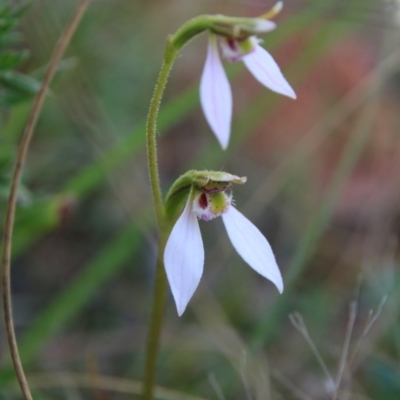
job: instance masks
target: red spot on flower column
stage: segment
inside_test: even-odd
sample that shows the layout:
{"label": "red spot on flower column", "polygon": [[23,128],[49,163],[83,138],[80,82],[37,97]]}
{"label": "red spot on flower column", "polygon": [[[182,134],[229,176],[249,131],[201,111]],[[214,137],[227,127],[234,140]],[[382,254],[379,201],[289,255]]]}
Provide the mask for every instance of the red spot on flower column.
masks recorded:
{"label": "red spot on flower column", "polygon": [[198,203],[199,201],[199,205],[202,209],[206,209],[208,205],[208,201],[207,197],[205,193],[202,193],[200,197],[199,198]]}

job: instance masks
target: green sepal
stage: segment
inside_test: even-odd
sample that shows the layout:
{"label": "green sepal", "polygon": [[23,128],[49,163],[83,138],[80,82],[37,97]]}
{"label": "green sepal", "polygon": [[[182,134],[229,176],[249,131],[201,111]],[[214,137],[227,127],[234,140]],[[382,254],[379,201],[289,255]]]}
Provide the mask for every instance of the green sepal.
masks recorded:
{"label": "green sepal", "polygon": [[176,218],[176,215],[180,212],[187,200],[189,195],[192,188],[193,176],[194,171],[189,171],[179,177],[172,185],[170,189],[167,194],[164,204],[164,212],[165,216],[168,220],[172,220]]}

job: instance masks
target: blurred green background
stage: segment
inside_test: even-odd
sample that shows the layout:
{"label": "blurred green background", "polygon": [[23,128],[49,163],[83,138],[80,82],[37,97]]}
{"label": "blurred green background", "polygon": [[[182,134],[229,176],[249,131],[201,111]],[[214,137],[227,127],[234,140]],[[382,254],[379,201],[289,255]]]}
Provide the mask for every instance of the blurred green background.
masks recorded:
{"label": "blurred green background", "polygon": [[[274,249],[286,286],[281,297],[273,286],[248,268],[229,243],[220,220],[201,224],[206,256],[204,277],[184,316],[179,319],[170,295],[167,308],[157,378],[158,385],[176,391],[160,393],[159,399],[386,399],[400,399],[400,297],[399,293],[400,171],[400,2],[393,0],[286,0],[283,12],[277,17],[278,29],[264,36],[264,45],[278,62],[299,97],[295,102],[261,87],[241,64],[226,64],[234,96],[233,130],[228,151],[223,153],[205,121],[198,101],[198,87],[206,51],[206,35],[194,39],[184,50],[173,69],[159,117],[159,159],[164,193],[177,177],[190,168],[224,170],[248,178],[248,182],[233,192],[237,208],[262,230]],[[246,16],[259,16],[275,3],[271,1],[195,0],[93,0],[60,66],[40,118],[30,150],[19,197],[14,238],[12,270],[14,313],[21,354],[35,399],[112,399],[138,398],[136,382],[140,382],[152,291],[157,236],[149,189],[144,143],[146,113],[162,58],[165,38],[191,17],[206,13]],[[2,225],[13,162],[24,124],[53,48],[76,2],[63,0],[1,1],[0,18],[0,217]],[[3,326],[0,321],[0,399],[21,399],[13,378]],[[26,4],[23,13],[15,11]]]}

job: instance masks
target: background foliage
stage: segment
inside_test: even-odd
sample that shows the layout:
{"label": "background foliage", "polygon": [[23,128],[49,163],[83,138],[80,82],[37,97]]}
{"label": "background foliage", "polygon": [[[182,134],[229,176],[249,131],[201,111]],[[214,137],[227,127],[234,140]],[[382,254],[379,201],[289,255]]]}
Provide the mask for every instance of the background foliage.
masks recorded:
{"label": "background foliage", "polygon": [[[287,287],[280,297],[272,285],[251,271],[231,248],[219,220],[201,224],[206,252],[205,275],[183,318],[178,318],[170,297],[159,365],[158,384],[177,391],[160,394],[163,399],[261,399],[398,399],[400,395],[399,254],[400,187],[398,177],[400,155],[399,134],[399,37],[400,6],[397,1],[362,0],[288,0],[278,19],[278,29],[264,37],[264,45],[274,55],[299,97],[295,102],[264,89],[238,64],[227,65],[235,97],[232,141],[227,152],[222,152],[206,123],[199,106],[198,86],[206,50],[205,36],[190,42],[173,70],[159,121],[161,179],[165,191],[178,175],[190,168],[222,169],[248,178],[248,184],[235,190],[236,206],[264,232],[275,252]],[[161,1],[93,0],[57,74],[36,131],[20,193],[14,241],[13,282],[15,316],[21,353],[36,399],[127,398],[137,391],[131,379],[140,382],[155,260],[156,237],[147,176],[144,143],[144,122],[167,36],[189,18],[205,12],[257,17],[271,7],[273,2],[218,0],[165,0]],[[55,43],[75,3],[71,2],[38,0],[21,9],[21,1],[0,2],[0,206],[4,210],[12,165],[19,139],[34,94]],[[5,399],[19,399],[19,392],[12,378],[5,337],[1,328],[0,396]],[[111,391],[99,390],[99,375],[124,378],[130,381],[100,379]],[[341,391],[333,395],[331,381],[341,380]],[[324,365],[312,351],[317,347]]]}

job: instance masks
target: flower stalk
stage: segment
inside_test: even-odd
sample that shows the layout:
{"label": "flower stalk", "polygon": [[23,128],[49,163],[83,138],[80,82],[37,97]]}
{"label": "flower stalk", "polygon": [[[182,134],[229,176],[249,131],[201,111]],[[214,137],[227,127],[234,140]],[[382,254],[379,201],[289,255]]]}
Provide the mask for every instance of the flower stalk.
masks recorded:
{"label": "flower stalk", "polygon": [[153,297],[149,328],[147,339],[144,370],[143,387],[143,400],[152,400],[154,388],[156,365],[165,306],[167,282],[162,258],[166,240],[165,230],[166,228],[163,203],[159,177],[156,136],[157,130],[157,117],[167,81],[178,52],[168,39],[165,51],[164,58],[151,101],[147,120],[146,131],[147,154],[150,183],[158,230],[160,236],[158,248],[155,283],[153,290]]}
{"label": "flower stalk", "polygon": [[167,46],[165,55],[151,102],[147,122],[146,134],[147,144],[147,151],[149,175],[152,194],[158,228],[161,233],[163,230],[163,205],[159,177],[157,157],[156,129],[157,118],[161,101],[170,72],[177,54],[177,53],[172,46]]}
{"label": "flower stalk", "polygon": [[156,365],[159,348],[160,337],[162,328],[167,292],[167,281],[163,261],[163,254],[167,236],[163,233],[160,238],[158,251],[156,271],[155,282],[153,293],[153,301],[150,319],[150,323],[147,337],[146,350],[146,356],[144,368],[143,389],[143,400],[149,400],[153,399],[153,394],[155,382],[155,377]]}

